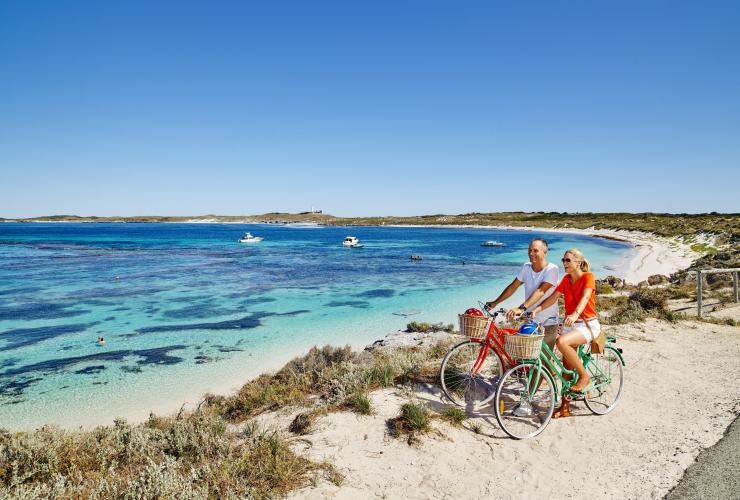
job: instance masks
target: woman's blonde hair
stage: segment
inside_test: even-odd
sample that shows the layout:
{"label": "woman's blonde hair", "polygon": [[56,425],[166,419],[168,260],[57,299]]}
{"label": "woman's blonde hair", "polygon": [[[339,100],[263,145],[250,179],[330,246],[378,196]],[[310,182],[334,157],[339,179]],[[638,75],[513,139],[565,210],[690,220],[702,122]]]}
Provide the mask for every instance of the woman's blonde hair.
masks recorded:
{"label": "woman's blonde hair", "polygon": [[571,248],[564,253],[567,254],[571,254],[575,259],[580,261],[580,269],[584,272],[590,272],[591,268],[590,262],[587,260],[582,252],[576,248]]}

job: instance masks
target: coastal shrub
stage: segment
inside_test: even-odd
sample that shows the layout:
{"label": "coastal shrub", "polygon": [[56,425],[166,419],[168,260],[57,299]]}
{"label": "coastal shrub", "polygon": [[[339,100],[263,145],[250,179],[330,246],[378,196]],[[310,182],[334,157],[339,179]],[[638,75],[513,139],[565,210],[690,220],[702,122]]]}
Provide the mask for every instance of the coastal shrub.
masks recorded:
{"label": "coastal shrub", "polygon": [[232,422],[240,422],[249,417],[271,409],[291,404],[303,403],[306,399],[308,393],[307,391],[310,386],[305,378],[296,377],[289,380],[279,379],[275,376],[264,374],[242,386],[237,394],[216,403],[215,407],[219,413]]}
{"label": "coastal shrub", "polygon": [[615,309],[624,307],[628,301],[628,297],[624,295],[608,296],[597,295],[596,299],[597,309],[600,312],[606,312]]}
{"label": "coastal shrub", "polygon": [[655,289],[648,288],[637,290],[630,294],[629,298],[629,302],[638,304],[645,311],[656,311],[664,310],[667,304],[668,292],[664,289]]}
{"label": "coastal shrub", "polygon": [[406,331],[411,332],[428,333],[434,331],[443,331],[449,333],[454,333],[454,325],[450,324],[445,325],[442,323],[431,324],[426,322],[414,322],[407,323]]}
{"label": "coastal shrub", "polygon": [[312,426],[314,421],[314,417],[312,412],[303,412],[296,415],[289,427],[289,431],[295,434],[300,435],[304,435],[311,431],[310,430]]}
{"label": "coastal shrub", "polygon": [[202,411],[171,418],[152,417],[145,424],[131,425],[122,420],[88,431],[65,431],[52,427],[44,427],[28,433],[0,433],[0,497],[29,498],[270,498],[282,496],[291,490],[309,483],[312,473],[323,471],[327,476],[338,474],[330,465],[314,463],[292,451],[289,442],[278,433],[264,430],[251,422],[241,434],[227,432],[225,421],[212,412]]}
{"label": "coastal shrub", "polygon": [[476,434],[483,434],[483,429],[482,425],[478,422],[471,422],[469,427],[471,431],[475,433]]}
{"label": "coastal shrub", "polygon": [[443,418],[454,425],[459,426],[468,418],[468,416],[465,411],[460,408],[456,407],[449,407],[443,412],[442,416]]}
{"label": "coastal shrub", "polygon": [[688,283],[687,284],[672,286],[665,289],[667,291],[669,299],[689,299],[696,300],[695,285]]}
{"label": "coastal shrub", "polygon": [[349,397],[346,401],[345,406],[355,412],[364,415],[371,415],[373,412],[372,404],[369,398],[367,393],[363,392],[356,392]]}
{"label": "coastal shrub", "polygon": [[619,325],[636,322],[643,322],[647,317],[647,313],[637,302],[627,302],[610,310],[607,314],[602,317],[602,323],[609,325]]}
{"label": "coastal shrub", "polygon": [[429,429],[430,421],[429,409],[423,403],[417,402],[408,402],[401,405],[400,416],[400,421],[402,426],[408,430],[417,431],[425,431]]}
{"label": "coastal shrub", "polygon": [[373,366],[366,371],[366,383],[368,388],[387,387],[394,386],[396,374],[391,366],[385,365]]}

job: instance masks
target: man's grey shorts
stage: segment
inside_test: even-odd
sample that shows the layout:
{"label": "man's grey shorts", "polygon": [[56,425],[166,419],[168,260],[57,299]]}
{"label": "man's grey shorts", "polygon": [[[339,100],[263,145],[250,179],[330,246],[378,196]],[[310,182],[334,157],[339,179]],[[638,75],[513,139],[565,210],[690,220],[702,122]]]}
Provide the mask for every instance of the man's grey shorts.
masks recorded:
{"label": "man's grey shorts", "polygon": [[559,326],[557,325],[551,325],[544,328],[544,341],[553,352],[555,348],[555,343],[557,339]]}

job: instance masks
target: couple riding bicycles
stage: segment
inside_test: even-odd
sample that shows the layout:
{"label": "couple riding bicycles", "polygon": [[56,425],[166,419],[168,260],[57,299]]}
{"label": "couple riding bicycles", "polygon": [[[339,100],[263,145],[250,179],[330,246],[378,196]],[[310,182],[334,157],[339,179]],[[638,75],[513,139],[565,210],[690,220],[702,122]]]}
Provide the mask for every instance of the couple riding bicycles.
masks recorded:
{"label": "couple riding bicycles", "polygon": [[[487,310],[493,310],[501,303],[513,295],[520,286],[524,283],[526,300],[517,308],[507,311],[506,316],[510,321],[527,313],[539,323],[544,325],[544,342],[548,347],[547,352],[552,353],[556,345],[562,355],[564,368],[578,373],[577,381],[569,387],[569,392],[576,395],[581,394],[588,388],[592,378],[579,353],[579,346],[603,339],[595,305],[596,292],[594,275],[590,271],[590,263],[578,249],[570,249],[565,252],[562,261],[566,275],[560,280],[558,266],[547,261],[548,244],[544,239],[536,238],[530,242],[528,251],[529,261],[523,265],[516,277],[495,300],[486,303]],[[564,297],[565,318],[562,325],[562,333],[558,325],[548,325],[548,320],[558,316],[558,298]],[[562,397],[560,408],[552,414],[552,419],[571,416],[569,398]],[[553,367],[548,367],[549,372],[553,371]]]}

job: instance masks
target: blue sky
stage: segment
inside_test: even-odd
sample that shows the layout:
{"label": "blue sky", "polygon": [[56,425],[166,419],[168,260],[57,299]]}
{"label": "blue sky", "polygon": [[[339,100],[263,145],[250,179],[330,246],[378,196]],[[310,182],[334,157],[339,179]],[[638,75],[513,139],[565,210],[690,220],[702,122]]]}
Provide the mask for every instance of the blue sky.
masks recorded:
{"label": "blue sky", "polygon": [[271,211],[302,211],[315,207],[336,215],[400,215],[520,210],[579,211],[740,212],[740,2],[325,2],[94,2],[58,1],[0,2],[0,218],[54,214],[103,215],[255,214]]}

